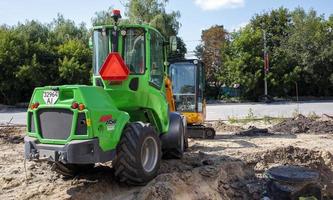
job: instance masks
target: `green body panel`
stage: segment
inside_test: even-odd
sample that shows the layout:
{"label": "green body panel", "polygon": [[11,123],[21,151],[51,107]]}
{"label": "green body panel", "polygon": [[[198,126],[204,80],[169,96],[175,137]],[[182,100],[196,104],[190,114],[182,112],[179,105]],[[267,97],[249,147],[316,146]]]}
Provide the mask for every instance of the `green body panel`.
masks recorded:
{"label": "green body panel", "polygon": [[[118,26],[119,30],[126,28],[139,28],[145,30],[145,72],[142,74],[130,74],[126,80],[116,84],[102,80],[98,73],[93,75],[93,86],[77,85],[49,86],[36,88],[33,93],[30,103],[31,105],[37,102],[40,104],[37,109],[28,108],[27,122],[29,127],[31,121],[30,116],[32,115],[34,123],[35,131],[28,130],[28,136],[37,138],[40,143],[64,145],[73,140],[84,140],[98,137],[100,146],[103,151],[107,151],[115,149],[119,142],[124,128],[129,122],[138,121],[151,123],[156,129],[159,134],[167,134],[169,126],[169,110],[165,95],[165,87],[164,78],[160,88],[150,82],[151,57],[150,40],[150,33],[154,32],[161,35],[157,30],[145,25],[132,25],[130,26]],[[73,118],[70,136],[66,140],[44,139],[40,131],[38,119],[38,111],[45,108],[60,109],[67,109],[73,111]],[[76,135],[76,125],[79,111],[85,113],[87,125],[87,135]],[[53,104],[47,104],[43,99],[43,92],[47,90],[59,90],[59,99]],[[107,130],[107,124],[99,119],[103,116],[107,116],[112,114],[112,120],[116,121],[115,126],[113,130]],[[124,49],[123,44],[123,36],[119,33],[117,50],[121,55]],[[85,105],[85,109],[81,111],[71,108],[72,102],[82,103]],[[129,88],[130,83],[133,78],[138,78],[138,86],[136,91]],[[93,29],[95,30],[104,29],[113,30],[113,26],[100,26]],[[163,62],[166,62],[166,49],[164,45],[164,55]],[[111,39],[109,39],[109,54],[111,51]],[[103,84],[103,86],[97,84],[98,78]],[[164,66],[164,77],[166,74],[166,66]]]}
{"label": "green body panel", "polygon": [[[80,140],[94,138],[99,138],[101,147],[104,151],[114,149],[118,143],[123,129],[129,120],[129,115],[125,112],[121,111],[115,107],[112,99],[101,87],[85,86],[66,85],[64,86],[58,86],[35,88],[30,104],[38,101],[41,105],[36,109],[28,109],[28,112],[32,112],[34,117],[35,127],[38,127],[37,112],[41,109],[49,108],[56,109],[70,109],[73,113],[73,122],[70,136],[65,140],[43,139],[41,136],[39,128],[35,128],[36,132],[28,132],[28,136],[36,137],[41,143],[56,144],[65,144],[72,140]],[[87,135],[77,135],[75,134],[77,118],[79,112],[83,112],[86,114],[87,124]],[[59,90],[59,99],[55,104],[49,105],[43,100],[43,92],[47,90],[55,90]],[[116,121],[114,130],[108,132],[105,122],[100,122],[100,118],[106,115],[112,115],[112,119]],[[71,106],[73,102],[83,103],[85,105],[85,109],[81,111],[77,109],[72,109]],[[31,119],[28,116],[28,125]]]}
{"label": "green body panel", "polygon": [[[118,29],[137,28],[141,28],[145,30],[145,47],[146,51],[145,58],[145,73],[140,75],[132,74],[129,75],[128,79],[118,84],[112,84],[108,81],[103,81],[104,88],[110,95],[114,101],[116,107],[129,113],[131,121],[137,121],[150,122],[155,126],[159,133],[163,134],[167,132],[169,127],[169,110],[165,95],[165,86],[164,79],[161,89],[149,82],[150,78],[151,63],[150,62],[151,58],[150,39],[150,33],[153,32],[162,35],[157,30],[149,26],[143,25],[126,25],[124,26],[118,26]],[[137,91],[132,91],[129,87],[130,81],[134,78],[139,78],[139,86]],[[119,35],[118,42],[118,52],[123,52],[123,36]],[[113,26],[100,26],[93,28],[96,30],[105,28],[108,29],[113,29]],[[96,85],[96,79],[100,79],[100,75],[96,74],[93,77],[93,84]],[[145,116],[144,112],[148,112],[154,119],[153,121]],[[167,74],[167,68],[165,65],[164,69],[164,73]],[[166,62],[166,54],[164,54],[164,62]],[[109,51],[111,51],[111,46],[109,46]],[[164,53],[166,53],[166,49],[164,49]]]}
{"label": "green body panel", "polygon": [[[129,89],[130,82],[134,76],[130,76],[127,80],[118,85],[110,85],[108,82],[104,83],[105,91],[111,96],[114,101],[114,105],[121,110],[126,111],[130,116],[130,121],[137,121],[150,122],[156,125],[158,132],[162,133],[166,133],[168,129],[169,124],[168,113],[168,105],[165,99],[165,88],[157,89],[153,86],[152,86],[147,82],[145,82],[145,77],[147,75],[139,75],[139,85],[137,91],[133,91]],[[155,120],[152,122],[148,117],[147,119],[147,114],[153,116]],[[99,78],[98,76],[93,79]]]}

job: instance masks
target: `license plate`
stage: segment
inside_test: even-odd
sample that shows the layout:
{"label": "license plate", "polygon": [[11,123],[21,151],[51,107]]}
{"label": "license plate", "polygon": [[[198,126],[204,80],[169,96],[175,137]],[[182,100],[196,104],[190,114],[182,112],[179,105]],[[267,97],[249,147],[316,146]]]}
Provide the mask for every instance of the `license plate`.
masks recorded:
{"label": "license plate", "polygon": [[47,90],[49,91],[44,91],[43,94],[43,98],[46,104],[55,104],[59,97],[59,91],[51,90]]}

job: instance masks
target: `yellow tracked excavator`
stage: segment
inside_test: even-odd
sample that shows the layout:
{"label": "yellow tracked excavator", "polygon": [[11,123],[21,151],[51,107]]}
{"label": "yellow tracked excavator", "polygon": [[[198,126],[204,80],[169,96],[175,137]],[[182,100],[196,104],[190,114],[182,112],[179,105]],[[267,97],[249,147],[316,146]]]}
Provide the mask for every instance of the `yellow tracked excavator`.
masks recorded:
{"label": "yellow tracked excavator", "polygon": [[187,136],[193,138],[214,139],[215,135],[215,130],[211,127],[207,126],[205,122],[206,116],[206,102],[204,97],[205,79],[203,64],[200,60],[194,59],[184,59],[182,60],[171,60],[169,68],[169,76],[166,82],[166,94],[169,104],[170,111],[175,111],[180,113],[186,118],[187,124]]}

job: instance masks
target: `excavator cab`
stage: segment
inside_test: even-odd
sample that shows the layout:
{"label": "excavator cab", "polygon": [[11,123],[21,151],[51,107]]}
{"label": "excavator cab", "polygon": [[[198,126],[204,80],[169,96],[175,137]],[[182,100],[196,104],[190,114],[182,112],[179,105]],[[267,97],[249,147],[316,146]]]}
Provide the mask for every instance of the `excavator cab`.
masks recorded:
{"label": "excavator cab", "polygon": [[204,114],[203,109],[204,104],[203,93],[203,86],[204,84],[202,63],[197,60],[186,60],[182,61],[171,63],[169,71],[170,71],[170,77],[172,81],[173,96],[174,96],[176,110],[183,113],[187,117],[187,121],[192,124],[203,123]]}
{"label": "excavator cab", "polygon": [[192,59],[194,60],[175,60],[170,62],[169,73],[170,78],[172,83],[172,87],[173,95],[175,103],[175,110],[181,113],[186,117],[188,134],[189,137],[200,138],[214,138],[216,132],[210,127],[206,127],[204,124],[206,116],[206,106],[204,96],[205,80],[203,64],[200,60]]}

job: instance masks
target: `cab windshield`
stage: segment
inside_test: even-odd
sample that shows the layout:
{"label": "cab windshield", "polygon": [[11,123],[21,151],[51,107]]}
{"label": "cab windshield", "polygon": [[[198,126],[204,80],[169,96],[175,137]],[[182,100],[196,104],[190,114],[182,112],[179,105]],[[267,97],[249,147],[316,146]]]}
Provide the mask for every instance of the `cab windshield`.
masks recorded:
{"label": "cab windshield", "polygon": [[[113,40],[113,37],[117,37],[123,36],[123,52],[121,53],[126,64],[132,74],[143,74],[145,69],[145,33],[144,29],[140,28],[126,28],[128,29],[123,29],[116,32],[112,29],[102,30],[95,30],[93,34],[93,58],[94,74],[99,76],[99,71],[110,51],[111,47],[113,41],[120,42],[117,39]],[[118,44],[113,46],[119,46]]]}
{"label": "cab windshield", "polygon": [[196,84],[196,67],[194,64],[190,63],[177,63],[175,64],[171,64],[170,67],[170,74],[172,82],[174,97],[177,111],[182,111],[195,112],[196,99],[195,97],[196,92],[195,88]]}

